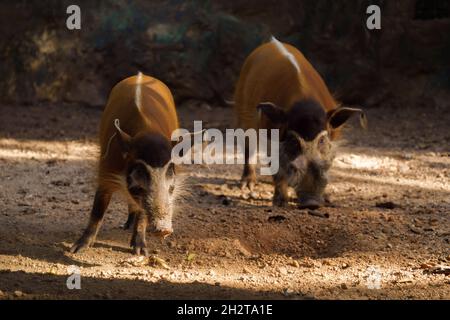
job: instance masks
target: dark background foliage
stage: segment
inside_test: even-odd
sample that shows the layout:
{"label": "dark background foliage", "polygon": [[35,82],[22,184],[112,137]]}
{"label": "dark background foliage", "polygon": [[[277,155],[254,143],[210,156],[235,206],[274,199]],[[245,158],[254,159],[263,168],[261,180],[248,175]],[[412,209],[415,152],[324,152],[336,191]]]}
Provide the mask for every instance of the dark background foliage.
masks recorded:
{"label": "dark background foliage", "polygon": [[[2,1],[0,3],[0,54],[2,62],[0,66],[0,96],[2,101],[24,104],[33,104],[44,101],[81,103],[96,106],[104,103],[111,88],[116,82],[139,71],[159,78],[170,86],[179,104],[191,99],[219,105],[232,98],[234,86],[244,59],[253,49],[274,35],[279,39],[296,45],[321,73],[332,91],[343,103],[377,106],[388,101],[394,106],[409,104],[420,104],[447,107],[450,84],[450,2],[445,0],[404,0],[400,1],[366,0],[333,1],[329,0],[281,0],[219,1],[197,0],[182,1],[172,0],[88,0],[76,1],[82,11],[82,29],[78,31],[66,30],[66,7],[74,2],[63,0],[31,1]],[[382,15],[382,30],[369,31],[365,26],[367,17],[366,9],[369,4],[380,4]]]}

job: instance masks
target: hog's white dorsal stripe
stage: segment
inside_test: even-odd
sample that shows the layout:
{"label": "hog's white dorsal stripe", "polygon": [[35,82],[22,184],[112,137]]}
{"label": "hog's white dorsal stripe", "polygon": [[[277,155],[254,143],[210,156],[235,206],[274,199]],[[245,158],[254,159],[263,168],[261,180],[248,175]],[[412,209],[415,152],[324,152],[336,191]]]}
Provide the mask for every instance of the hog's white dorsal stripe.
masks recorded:
{"label": "hog's white dorsal stripe", "polygon": [[272,35],[271,42],[275,44],[280,53],[284,55],[291,63],[296,69],[299,74],[300,74],[301,70],[295,58],[285,47],[282,43],[273,36]]}
{"label": "hog's white dorsal stripe", "polygon": [[142,109],[142,87],[141,89],[142,84],[142,80],[143,76],[142,72],[139,72],[137,76],[137,85],[135,91],[135,103],[138,108],[140,112],[142,112],[141,107]]}

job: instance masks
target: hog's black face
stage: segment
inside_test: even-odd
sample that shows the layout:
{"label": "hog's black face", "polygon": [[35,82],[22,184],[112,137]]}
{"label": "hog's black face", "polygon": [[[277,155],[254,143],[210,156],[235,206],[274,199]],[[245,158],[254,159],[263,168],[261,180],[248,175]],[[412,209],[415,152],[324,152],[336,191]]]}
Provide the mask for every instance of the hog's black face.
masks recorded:
{"label": "hog's black face", "polygon": [[281,138],[279,160],[280,167],[275,177],[276,182],[284,181],[295,189],[301,206],[312,208],[317,207],[323,204],[323,194],[328,181],[328,172],[335,157],[335,153],[330,138],[332,131],[340,126],[355,112],[362,112],[358,109],[339,108],[330,112],[326,113],[323,107],[316,102],[311,100],[294,103],[291,109],[287,112],[271,103],[260,104],[258,108],[275,126],[281,128]]}
{"label": "hog's black face", "polygon": [[335,155],[331,143],[328,138],[328,133],[325,131],[320,132],[312,141],[308,141],[300,136],[294,131],[288,131],[286,138],[282,143],[280,149],[280,168],[276,179],[283,179],[296,190],[301,206],[313,207],[318,206],[323,202],[323,194],[328,181],[328,173]]}
{"label": "hog's black face", "polygon": [[[177,179],[175,173],[175,166],[171,161],[171,144],[165,137],[155,134],[142,134],[129,139],[126,143],[125,149],[129,160],[126,169],[126,188],[136,204],[142,211],[146,212],[152,232],[162,236],[167,236],[173,232],[172,221],[174,207],[177,191]],[[124,139],[120,138],[123,144]]]}
{"label": "hog's black face", "polygon": [[130,167],[127,177],[127,187],[130,194],[138,205],[146,212],[151,221],[152,232],[165,236],[173,233],[172,223],[174,200],[174,194],[176,186],[174,164],[170,162],[162,167],[153,167],[149,165],[142,160],[136,160]]}

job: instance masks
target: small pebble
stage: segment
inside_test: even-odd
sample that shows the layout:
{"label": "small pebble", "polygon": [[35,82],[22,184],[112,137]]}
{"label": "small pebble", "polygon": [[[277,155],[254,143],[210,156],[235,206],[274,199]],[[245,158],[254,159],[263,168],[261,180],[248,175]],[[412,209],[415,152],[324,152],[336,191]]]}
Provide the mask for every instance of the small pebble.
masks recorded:
{"label": "small pebble", "polygon": [[324,213],[319,211],[313,210],[308,210],[308,214],[314,216],[324,218],[329,218],[329,213]]}
{"label": "small pebble", "polygon": [[231,199],[228,197],[224,197],[222,200],[222,204],[226,206],[229,206],[231,203]]}
{"label": "small pebble", "polygon": [[15,292],[14,290],[14,294],[16,297],[20,297],[24,296],[24,293],[22,291],[18,290],[16,290]]}
{"label": "small pebble", "polygon": [[259,197],[258,193],[252,191],[250,194],[250,198],[256,200],[260,199],[259,198]]}
{"label": "small pebble", "polygon": [[300,267],[299,262],[296,260],[294,260],[290,262],[289,265],[294,266],[292,267],[298,268]]}

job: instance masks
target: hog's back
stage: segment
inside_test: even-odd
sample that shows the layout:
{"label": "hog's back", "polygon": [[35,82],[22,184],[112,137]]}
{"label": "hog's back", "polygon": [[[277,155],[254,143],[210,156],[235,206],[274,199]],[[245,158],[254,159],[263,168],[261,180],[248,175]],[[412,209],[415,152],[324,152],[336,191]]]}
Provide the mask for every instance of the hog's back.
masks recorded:
{"label": "hog's back", "polygon": [[149,76],[142,75],[140,76],[133,76],[123,80],[114,87],[111,92],[106,106],[102,115],[99,134],[100,151],[99,172],[99,176],[114,175],[121,172],[125,164],[117,137],[113,137],[116,132],[114,124],[115,119],[119,120],[121,129],[130,136],[134,136],[140,132],[154,132],[162,134],[170,141],[172,132],[178,128],[178,120],[173,97],[167,86],[159,80]]}
{"label": "hog's back", "polygon": [[299,50],[288,44],[280,43],[293,57],[298,66],[299,71],[273,41],[262,45],[253,51],[246,60],[241,71],[235,92],[235,113],[238,126],[245,129],[252,128],[275,128],[266,118],[259,119],[256,108],[260,102],[271,102],[287,111],[296,102],[306,99],[314,99],[320,103],[326,111],[335,108],[336,103],[321,77]]}

